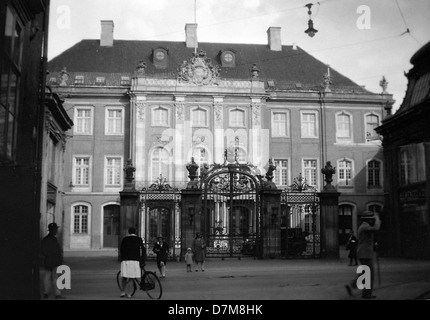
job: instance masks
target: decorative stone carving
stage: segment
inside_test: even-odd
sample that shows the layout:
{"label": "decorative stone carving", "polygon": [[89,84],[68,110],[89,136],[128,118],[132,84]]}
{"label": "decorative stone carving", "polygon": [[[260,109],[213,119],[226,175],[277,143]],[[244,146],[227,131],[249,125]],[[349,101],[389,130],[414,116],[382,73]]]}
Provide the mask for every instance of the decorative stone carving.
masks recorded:
{"label": "decorative stone carving", "polygon": [[261,124],[261,105],[257,104],[253,104],[255,105],[252,105],[252,109],[253,117],[252,116],[253,121],[253,125],[257,125],[257,126]]}
{"label": "decorative stone carving", "polygon": [[195,180],[198,178],[197,171],[199,168],[199,167],[195,161],[193,156],[191,159],[191,162],[186,165],[186,169],[188,170],[190,180],[187,185],[187,189],[193,189],[198,188],[198,181]]}
{"label": "decorative stone carving", "polygon": [[250,69],[251,78],[254,79],[258,79],[259,77],[260,71],[256,64],[254,63],[252,67]]}
{"label": "decorative stone carving", "polygon": [[169,145],[170,139],[169,140],[165,140],[166,137],[164,137],[164,140],[162,136],[157,136],[156,135],[155,140],[152,144],[152,147],[161,146],[165,147],[168,143]]}
{"label": "decorative stone carving", "polygon": [[385,76],[383,76],[381,82],[380,80],[380,84],[379,84],[381,87],[383,91],[382,90],[382,94],[388,94],[387,90],[388,84],[387,80],[386,80]]}
{"label": "decorative stone carving", "polygon": [[197,136],[199,137],[194,137],[193,142],[193,146],[194,146],[203,145],[201,144],[205,145],[207,144],[206,139],[206,137],[204,136]]}
{"label": "decorative stone carving", "polygon": [[193,56],[190,62],[184,61],[180,67],[178,77],[179,82],[184,82],[200,86],[207,85],[218,85],[219,77],[219,67],[212,64],[211,59],[206,57],[206,53],[201,49],[198,53]]}
{"label": "decorative stone carving", "polygon": [[325,179],[326,185],[324,186],[324,190],[327,190],[334,189],[334,188],[331,183],[333,180],[332,176],[336,173],[336,167],[334,167],[332,166],[330,161],[327,161],[327,162],[324,168],[320,170],[322,171],[321,172],[325,177],[324,181]]}
{"label": "decorative stone carving", "polygon": [[139,75],[143,75],[145,74],[145,70],[147,66],[145,62],[142,60],[141,60],[136,68],[136,74]]}
{"label": "decorative stone carving", "polygon": [[60,86],[67,86],[67,82],[69,79],[69,73],[67,73],[67,70],[65,66],[62,71],[59,74]]}
{"label": "decorative stone carving", "polygon": [[176,119],[179,121],[183,121],[184,119],[184,104],[182,103],[176,103]]}
{"label": "decorative stone carving", "polygon": [[216,126],[222,126],[223,122],[223,105],[218,103],[214,105],[215,121]]}
{"label": "decorative stone carving", "polygon": [[272,180],[273,180],[274,176],[273,172],[276,170],[276,165],[274,164],[272,159],[269,159],[268,168],[265,177],[267,180],[264,184],[264,189],[277,189],[276,185],[275,184]]}
{"label": "decorative stone carving", "polygon": [[325,74],[324,73],[323,79],[322,88],[324,88],[324,92],[331,92],[330,86],[332,83],[332,79],[330,74],[329,71]]}
{"label": "decorative stone carving", "polygon": [[140,122],[145,122],[145,115],[146,103],[142,102],[137,102],[136,105],[137,113],[137,117]]}

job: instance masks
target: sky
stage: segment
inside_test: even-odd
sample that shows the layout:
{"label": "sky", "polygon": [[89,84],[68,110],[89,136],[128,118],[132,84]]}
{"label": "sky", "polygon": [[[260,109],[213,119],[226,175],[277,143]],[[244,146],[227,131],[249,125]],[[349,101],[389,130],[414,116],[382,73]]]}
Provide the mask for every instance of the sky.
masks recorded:
{"label": "sky", "polygon": [[[99,39],[101,31],[100,20],[114,20],[114,40],[154,40],[185,41],[185,24],[197,22],[198,28],[198,42],[267,44],[267,28],[272,27],[281,27],[281,40],[283,45],[296,45],[337,71],[374,93],[381,93],[380,81],[384,75],[388,83],[387,91],[392,94],[395,100],[394,109],[398,109],[403,100],[407,86],[407,79],[404,74],[412,68],[409,60],[417,50],[430,41],[430,0],[269,0],[56,0],[51,0],[48,59],[52,59],[83,39]],[[310,37],[304,32],[308,27],[308,3],[312,3],[311,18],[318,31],[314,37]]]}

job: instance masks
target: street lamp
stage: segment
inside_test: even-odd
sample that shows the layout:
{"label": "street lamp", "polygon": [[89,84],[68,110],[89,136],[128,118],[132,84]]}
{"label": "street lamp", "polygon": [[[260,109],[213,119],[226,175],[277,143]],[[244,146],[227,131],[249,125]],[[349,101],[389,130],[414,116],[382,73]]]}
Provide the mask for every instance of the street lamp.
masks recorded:
{"label": "street lamp", "polygon": [[312,13],[311,8],[313,5],[314,4],[310,3],[304,6],[308,8],[309,19],[308,24],[308,29],[304,31],[304,32],[308,34],[308,36],[313,37],[319,31],[315,29],[314,30],[313,24],[313,20],[312,22],[311,15]]}

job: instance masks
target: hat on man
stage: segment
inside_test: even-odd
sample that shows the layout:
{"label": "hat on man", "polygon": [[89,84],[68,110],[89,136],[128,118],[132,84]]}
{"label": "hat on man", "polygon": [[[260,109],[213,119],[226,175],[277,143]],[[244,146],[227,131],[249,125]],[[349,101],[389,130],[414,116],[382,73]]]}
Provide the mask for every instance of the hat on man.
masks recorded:
{"label": "hat on man", "polygon": [[159,234],[157,238],[159,239],[161,239],[159,238],[164,239],[164,236],[160,234],[160,236]]}
{"label": "hat on man", "polygon": [[48,226],[48,229],[49,231],[53,230],[57,230],[59,227],[54,221],[52,224],[51,222]]}
{"label": "hat on man", "polygon": [[375,216],[374,212],[366,210],[364,211],[358,216],[362,219],[374,219],[375,217]]}

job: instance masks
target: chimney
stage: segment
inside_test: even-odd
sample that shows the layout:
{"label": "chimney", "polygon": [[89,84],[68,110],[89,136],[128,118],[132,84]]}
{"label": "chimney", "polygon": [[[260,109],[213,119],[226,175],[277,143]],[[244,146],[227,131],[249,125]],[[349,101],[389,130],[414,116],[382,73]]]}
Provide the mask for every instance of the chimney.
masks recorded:
{"label": "chimney", "polygon": [[186,38],[186,47],[189,48],[196,48],[198,47],[197,34],[197,24],[186,24],[185,28]]}
{"label": "chimney", "polygon": [[101,23],[101,33],[100,46],[108,47],[112,47],[113,45],[113,40],[114,22],[111,20],[102,20]]}
{"label": "chimney", "polygon": [[268,38],[268,43],[270,50],[275,51],[282,51],[281,36],[281,28],[279,27],[271,27],[267,30]]}

